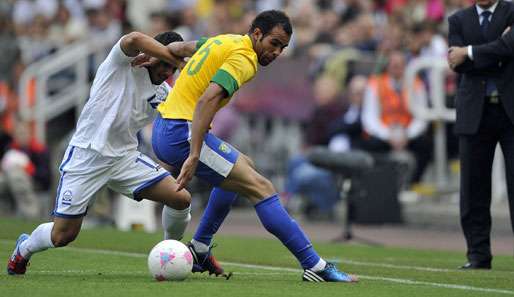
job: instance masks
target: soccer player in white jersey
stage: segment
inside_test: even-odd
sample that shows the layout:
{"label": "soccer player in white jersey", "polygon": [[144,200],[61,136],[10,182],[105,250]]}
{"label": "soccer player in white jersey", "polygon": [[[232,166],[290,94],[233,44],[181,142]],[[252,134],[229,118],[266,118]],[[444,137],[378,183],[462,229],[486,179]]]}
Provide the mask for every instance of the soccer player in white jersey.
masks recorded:
{"label": "soccer player in white jersey", "polygon": [[[167,45],[176,41],[182,41],[182,37],[177,33],[171,32],[162,33],[153,38],[137,32],[132,32],[122,37],[114,46],[107,57],[99,67],[90,92],[90,97],[79,118],[76,131],[66,151],[62,162],[59,168],[61,173],[53,215],[53,221],[39,225],[31,234],[20,234],[13,253],[8,262],[7,273],[13,275],[24,274],[29,260],[33,254],[51,248],[65,246],[76,238],[80,230],[83,218],[86,214],[89,206],[94,202],[92,197],[104,185],[135,200],[148,199],[165,204],[162,221],[166,239],[181,239],[190,217],[190,209],[191,195],[185,190],[177,191],[177,184],[171,175],[148,157],[137,151],[137,132],[153,120],[158,103],[167,97],[169,86],[164,82],[177,68],[182,66],[183,61],[175,56]],[[144,67],[132,67],[131,62],[141,53],[152,57]]]}

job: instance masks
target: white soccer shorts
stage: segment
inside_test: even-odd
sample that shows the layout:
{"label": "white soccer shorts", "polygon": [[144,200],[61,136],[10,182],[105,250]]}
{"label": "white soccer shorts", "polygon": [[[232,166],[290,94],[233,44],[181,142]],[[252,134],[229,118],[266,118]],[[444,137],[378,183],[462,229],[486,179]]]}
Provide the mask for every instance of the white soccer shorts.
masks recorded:
{"label": "white soccer shorts", "polygon": [[124,157],[106,157],[93,150],[70,146],[66,150],[62,163],[59,168],[61,173],[53,215],[57,217],[72,218],[81,217],[85,215],[89,206],[94,202],[94,194],[106,185],[113,190],[139,201],[143,198],[138,194],[143,190],[157,183],[170,174],[150,158],[136,150],[128,152]]}

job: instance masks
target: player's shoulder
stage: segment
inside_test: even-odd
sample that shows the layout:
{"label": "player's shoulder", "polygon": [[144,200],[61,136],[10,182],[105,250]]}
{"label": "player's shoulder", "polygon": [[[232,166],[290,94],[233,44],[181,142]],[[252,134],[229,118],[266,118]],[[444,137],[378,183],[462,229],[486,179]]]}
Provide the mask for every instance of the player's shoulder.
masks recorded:
{"label": "player's shoulder", "polygon": [[132,61],[133,57],[127,56],[127,55],[123,50],[121,46],[121,44],[123,37],[122,37],[113,45],[109,53],[104,61],[104,63],[108,64],[110,68],[111,67],[116,67],[123,66],[127,67],[130,66],[130,62]]}
{"label": "player's shoulder", "polygon": [[226,47],[233,48],[233,49],[244,48],[248,47],[248,42],[245,42],[245,38],[248,38],[244,35],[234,34],[223,34],[213,37],[212,39],[216,40]]}

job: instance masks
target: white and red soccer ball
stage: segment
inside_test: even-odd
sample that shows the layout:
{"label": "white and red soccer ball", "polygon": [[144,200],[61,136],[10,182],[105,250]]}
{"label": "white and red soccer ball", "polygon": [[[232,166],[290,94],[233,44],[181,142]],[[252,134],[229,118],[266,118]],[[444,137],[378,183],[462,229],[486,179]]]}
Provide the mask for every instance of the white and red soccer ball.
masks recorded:
{"label": "white and red soccer ball", "polygon": [[187,246],[180,242],[175,240],[164,240],[155,245],[148,255],[148,266],[150,273],[156,280],[161,281],[169,280],[176,281],[181,281],[187,278],[187,276],[191,273],[193,264],[193,256]]}

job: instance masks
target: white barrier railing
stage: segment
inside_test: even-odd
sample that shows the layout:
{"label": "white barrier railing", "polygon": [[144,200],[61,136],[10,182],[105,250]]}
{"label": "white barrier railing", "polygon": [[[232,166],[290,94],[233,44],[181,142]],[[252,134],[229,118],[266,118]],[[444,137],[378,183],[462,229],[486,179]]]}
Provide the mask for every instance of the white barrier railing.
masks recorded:
{"label": "white barrier railing", "polygon": [[434,122],[434,157],[435,175],[436,184],[439,190],[444,190],[448,185],[446,138],[446,133],[445,122],[454,122],[456,117],[456,113],[454,109],[447,108],[445,104],[445,90],[444,85],[446,74],[449,69],[447,61],[443,59],[424,58],[420,58],[414,60],[408,64],[405,73],[405,80],[409,101],[414,102],[410,99],[414,96],[414,81],[420,71],[424,70],[428,70],[430,88],[428,97],[431,104],[425,107],[414,104],[410,104],[411,110],[415,116],[430,121]]}
{"label": "white barrier railing", "polygon": [[[35,136],[39,141],[46,142],[46,123],[70,109],[76,107],[77,116],[88,97],[90,85],[89,78],[89,69],[96,69],[99,64],[105,57],[108,52],[108,48],[112,45],[112,41],[107,39],[97,39],[78,42],[65,47],[54,54],[48,56],[28,66],[26,70],[21,75],[18,94],[20,95],[19,108],[21,116],[25,121],[30,121],[35,123]],[[73,77],[70,84],[52,94],[49,93],[48,83],[52,76],[63,72],[68,71]],[[32,89],[31,84],[35,84],[35,89]],[[31,88],[35,95],[31,96]]]}
{"label": "white barrier railing", "polygon": [[[450,71],[446,60],[442,59],[419,58],[414,60],[408,64],[405,74],[405,80],[407,87],[409,99],[414,95],[414,80],[420,71],[427,70],[429,74],[429,96],[431,107],[423,107],[412,104],[411,107],[413,113],[417,116],[434,122],[434,161],[436,186],[440,191],[453,190],[449,184],[448,172],[447,170],[446,135],[445,122],[454,122],[456,118],[456,114],[455,109],[448,108],[445,104],[445,80],[447,72]],[[500,201],[506,197],[506,192],[503,156],[497,146],[492,173],[492,195],[493,201]]]}

